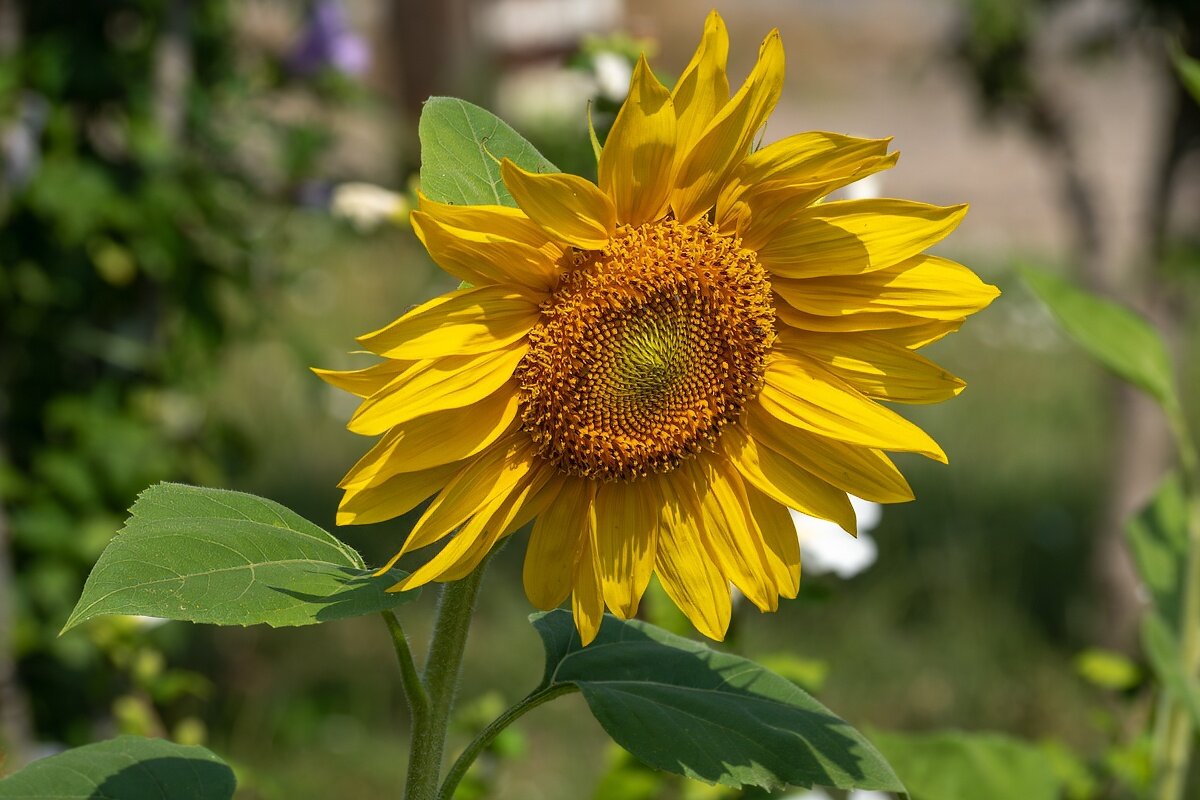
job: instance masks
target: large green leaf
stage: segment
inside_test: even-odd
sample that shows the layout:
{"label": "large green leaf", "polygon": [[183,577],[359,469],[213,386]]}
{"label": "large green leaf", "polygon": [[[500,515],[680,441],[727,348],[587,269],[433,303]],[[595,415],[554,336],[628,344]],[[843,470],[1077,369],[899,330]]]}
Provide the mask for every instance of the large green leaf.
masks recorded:
{"label": "large green leaf", "polygon": [[1155,329],[1138,315],[1124,307],[1081,290],[1060,278],[1038,270],[1026,269],[1022,275],[1035,293],[1052,311],[1070,337],[1115,374],[1144,390],[1165,406],[1174,406],[1175,400],[1171,363],[1164,344]]}
{"label": "large green leaf", "polygon": [[1152,500],[1127,526],[1126,533],[1140,576],[1150,593],[1158,613],[1171,629],[1178,630],[1181,611],[1181,595],[1188,549],[1186,496],[1179,475],[1171,474],[1163,481]]}
{"label": "large green leaf", "polygon": [[908,787],[910,800],[1058,800],[1060,790],[1060,782],[1051,759],[1037,747],[1002,735],[947,732],[924,734],[873,733],[872,738]]}
{"label": "large green leaf", "polygon": [[621,621],[606,615],[596,640],[583,648],[569,611],[559,610],[530,617],[545,645],[547,660],[542,689],[569,683],[579,687],[595,717],[617,743],[649,765],[700,780],[732,786],[754,785],[773,790],[788,785],[904,791],[902,785],[885,760],[859,732],[789,681],[744,658],[714,650],[645,623]]}
{"label": "large green leaf", "polygon": [[231,800],[237,785],[232,770],[207,749],[196,746],[184,746],[158,739],[124,736],[115,739],[74,749],[34,762],[20,771],[0,781],[0,800],[190,800]]}
{"label": "large green leaf", "polygon": [[420,179],[422,192],[432,200],[456,204],[494,204],[515,206],[515,202],[500,178],[499,160],[505,156],[526,170],[536,172],[559,172],[558,168],[546,159],[526,140],[499,118],[482,108],[457,98],[431,97],[424,105],[419,122],[421,153]]}
{"label": "large green leaf", "polygon": [[404,573],[393,572],[376,578],[350,546],[276,502],[242,493],[161,483],[144,491],[132,507],[124,528],[107,546],[88,578],[81,597],[63,631],[93,617],[108,614],[129,614],[225,625],[265,623],[275,627],[308,624],[376,612],[410,600],[415,594],[386,592]]}

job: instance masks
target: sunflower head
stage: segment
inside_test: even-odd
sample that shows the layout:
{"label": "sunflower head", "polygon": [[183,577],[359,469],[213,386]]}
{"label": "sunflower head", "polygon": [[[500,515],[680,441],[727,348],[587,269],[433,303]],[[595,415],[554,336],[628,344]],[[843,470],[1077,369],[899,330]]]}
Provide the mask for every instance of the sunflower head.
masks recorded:
{"label": "sunflower head", "polygon": [[630,617],[653,575],[702,633],[719,640],[729,624],[731,584],[764,611],[798,592],[800,552],[788,508],[856,530],[847,492],[882,503],[912,499],[909,487],[886,453],[907,450],[945,461],[938,444],[883,403],[934,403],[961,392],[963,383],[915,351],[953,331],[998,294],[964,266],[923,252],[954,229],[966,211],[900,200],[825,201],[832,191],[897,163],[887,142],[819,132],[796,134],[754,151],[754,143],[780,95],[785,59],[777,31],[767,35],[752,73],[732,97],[724,70],[729,41],[716,12],[709,15],[699,47],[672,90],[660,84],[642,58],[599,158],[595,183],[573,175],[531,173],[504,159],[500,174],[517,207],[448,205],[422,198],[411,224],[437,264],[470,286],[435,298],[359,341],[385,360],[361,370],[317,374],[364,399],[348,427],[382,439],[346,475],[339,524],[391,519],[433,498],[394,560],[415,549],[442,542],[441,550],[396,587],[402,589],[468,575],[499,540],[534,520],[523,572],[527,595],[540,608],[554,608],[569,597],[583,641],[593,639],[605,609]]}

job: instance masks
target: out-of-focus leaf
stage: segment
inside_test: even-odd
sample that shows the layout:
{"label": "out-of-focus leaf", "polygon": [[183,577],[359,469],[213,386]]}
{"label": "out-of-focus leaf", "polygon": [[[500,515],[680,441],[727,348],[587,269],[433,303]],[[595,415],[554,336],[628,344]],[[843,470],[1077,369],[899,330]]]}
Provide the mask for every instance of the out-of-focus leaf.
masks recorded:
{"label": "out-of-focus leaf", "polygon": [[161,483],[144,491],[130,510],[130,519],[101,555],[63,631],[103,614],[129,614],[225,625],[269,624],[274,627],[304,625],[376,612],[411,600],[416,594],[387,592],[404,574],[396,571],[376,578],[355,551],[324,530],[275,502],[247,494]]}
{"label": "out-of-focus leaf", "polygon": [[1141,317],[1123,306],[1095,296],[1074,286],[1066,280],[1038,270],[1024,269],[1023,276],[1036,295],[1048,306],[1069,336],[1106,367],[1117,375],[1144,390],[1166,407],[1176,405],[1171,364],[1165,346],[1155,329]]}
{"label": "out-of-focus leaf", "polygon": [[1141,672],[1137,665],[1120,653],[1096,648],[1091,648],[1080,653],[1075,660],[1075,668],[1082,678],[1098,687],[1114,691],[1124,691],[1136,686],[1141,680]]}
{"label": "out-of-focus leaf", "polygon": [[748,785],[772,789],[789,785],[904,791],[903,786],[885,760],[861,734],[791,682],[746,659],[721,652],[639,621],[623,622],[606,614],[595,641],[583,648],[570,613],[560,610],[530,617],[546,647],[546,671],[541,689],[571,683],[581,690],[594,716],[617,743],[651,766],[707,782],[736,787]]}
{"label": "out-of-focus leaf", "polygon": [[544,173],[560,171],[506,123],[487,110],[457,98],[433,97],[425,102],[419,122],[421,153],[420,179],[422,192],[431,199],[442,203],[516,205],[501,179],[498,160],[507,157],[525,170]]}
{"label": "out-of-focus leaf", "polygon": [[1127,524],[1126,533],[1140,576],[1150,593],[1158,613],[1173,631],[1178,629],[1181,610],[1181,596],[1187,553],[1187,518],[1186,497],[1180,476],[1171,473],[1161,484],[1151,501]]}
{"label": "out-of-focus leaf", "polygon": [[1061,742],[1052,740],[1038,742],[1038,747],[1046,756],[1063,787],[1064,800],[1091,800],[1097,796],[1099,782],[1082,758]]}
{"label": "out-of-focus leaf", "polygon": [[1175,635],[1165,621],[1158,614],[1150,613],[1143,618],[1141,631],[1143,647],[1151,664],[1166,690],[1183,704],[1189,711],[1193,719],[1193,724],[1200,725],[1200,689],[1195,680],[1186,674],[1181,667],[1182,660]]}
{"label": "out-of-focus leaf", "polygon": [[827,679],[830,669],[828,662],[820,660],[802,658],[789,653],[775,653],[758,658],[758,662],[764,667],[794,683],[809,692],[819,692]]}
{"label": "out-of-focus leaf", "polygon": [[950,731],[926,734],[872,733],[872,738],[904,782],[911,800],[1030,800],[1058,800],[1061,786],[1052,761],[1036,746],[1003,735]]}
{"label": "out-of-focus leaf", "polygon": [[1178,47],[1172,54],[1174,64],[1181,81],[1198,104],[1200,102],[1200,60],[1195,59],[1182,52]]}
{"label": "out-of-focus leaf", "polygon": [[164,740],[123,736],[115,739],[74,749],[34,762],[20,771],[0,781],[0,800],[94,800],[105,798],[117,800],[231,800],[237,785],[232,770],[212,753],[203,747],[178,745]]}

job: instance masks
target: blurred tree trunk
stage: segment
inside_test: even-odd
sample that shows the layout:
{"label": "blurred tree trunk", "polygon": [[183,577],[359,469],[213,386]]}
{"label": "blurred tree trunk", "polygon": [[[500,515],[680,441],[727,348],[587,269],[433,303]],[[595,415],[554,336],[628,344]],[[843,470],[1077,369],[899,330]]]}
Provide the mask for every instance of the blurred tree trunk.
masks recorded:
{"label": "blurred tree trunk", "polygon": [[[1113,451],[1104,502],[1092,556],[1091,570],[1097,596],[1095,637],[1106,647],[1131,652],[1137,648],[1137,627],[1141,612],[1140,582],[1124,538],[1125,521],[1149,495],[1169,461],[1170,443],[1161,412],[1153,402],[1123,382],[1111,381],[1109,403],[1114,435]],[[1072,127],[1044,86],[1035,83],[1031,90],[1028,112],[1029,128],[1057,168],[1061,194],[1072,225],[1080,280],[1093,292],[1117,298],[1146,312],[1150,270],[1130,269],[1124,280],[1100,221],[1099,193],[1091,182],[1082,163]]]}
{"label": "blurred tree trunk", "polygon": [[[1138,588],[1140,583],[1122,534],[1128,520],[1149,498],[1174,459],[1174,446],[1161,410],[1151,398],[1123,382],[1117,388],[1113,402],[1118,435],[1107,507],[1093,565],[1102,596],[1100,641],[1109,646],[1132,651],[1137,648],[1137,629],[1142,603]],[[1122,278],[1103,288],[1146,316],[1160,332],[1179,363],[1183,363],[1183,343],[1179,334],[1184,310],[1163,271],[1167,247],[1168,222],[1179,169],[1186,155],[1200,144],[1200,109],[1176,78],[1165,59],[1160,69],[1172,88],[1161,127],[1162,143],[1148,183],[1143,228],[1138,245],[1138,254]]]}
{"label": "blurred tree trunk", "polygon": [[[464,76],[470,36],[468,8],[474,0],[444,0],[432,3],[421,0],[394,0],[389,6],[385,37],[375,42],[382,66],[381,76],[386,89],[414,131],[424,100],[433,95],[462,92],[459,84]],[[416,146],[405,146],[403,150],[405,171],[417,168]]]}

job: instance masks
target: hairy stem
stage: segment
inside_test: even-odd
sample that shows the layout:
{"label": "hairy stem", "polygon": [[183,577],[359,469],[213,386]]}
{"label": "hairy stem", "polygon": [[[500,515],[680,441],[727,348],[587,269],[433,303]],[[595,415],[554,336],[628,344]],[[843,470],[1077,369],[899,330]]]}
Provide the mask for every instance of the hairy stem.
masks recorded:
{"label": "hairy stem", "polygon": [[401,672],[403,689],[410,712],[414,730],[428,714],[429,702],[427,693],[417,670],[407,638],[400,623],[392,611],[388,610],[381,614],[388,628],[397,657]]}
{"label": "hairy stem", "polygon": [[438,800],[451,800],[456,788],[478,756],[506,728],[517,719],[533,709],[560,696],[579,691],[578,687],[573,684],[559,684],[532,693],[508,709],[476,736],[453,764],[439,793]]}
{"label": "hairy stem", "polygon": [[422,683],[428,698],[428,710],[419,724],[415,717],[406,785],[406,800],[435,800],[440,779],[442,759],[452,707],[460,673],[465,645],[474,606],[488,559],[486,558],[473,573],[462,580],[444,584]]}

